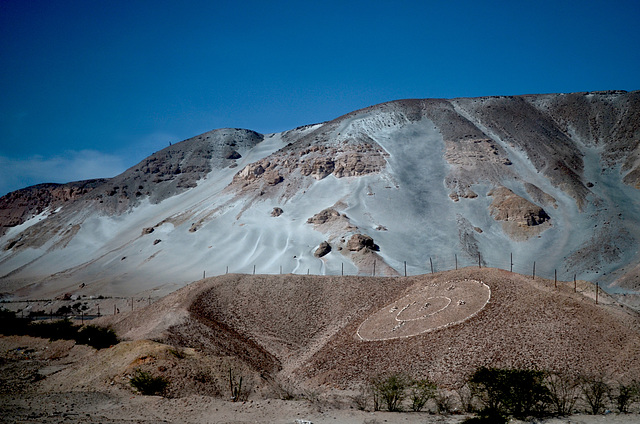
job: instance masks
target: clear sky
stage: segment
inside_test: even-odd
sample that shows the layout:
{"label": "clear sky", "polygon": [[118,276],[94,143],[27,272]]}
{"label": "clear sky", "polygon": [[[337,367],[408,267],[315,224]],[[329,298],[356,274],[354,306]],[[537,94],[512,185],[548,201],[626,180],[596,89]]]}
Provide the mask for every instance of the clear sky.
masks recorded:
{"label": "clear sky", "polygon": [[165,146],[215,128],[238,127],[269,133],[329,120],[359,108],[400,98],[441,98],[619,89],[640,90],[640,1],[565,1],[561,0],[513,1],[375,1],[285,1],[43,0],[0,0],[0,195],[31,184],[114,176]]}

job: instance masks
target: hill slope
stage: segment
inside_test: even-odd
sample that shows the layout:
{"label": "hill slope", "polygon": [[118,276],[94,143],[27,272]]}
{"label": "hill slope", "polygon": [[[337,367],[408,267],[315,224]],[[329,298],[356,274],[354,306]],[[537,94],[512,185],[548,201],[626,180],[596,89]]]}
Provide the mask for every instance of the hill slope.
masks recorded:
{"label": "hill slope", "polygon": [[407,100],[391,102],[356,111],[329,122],[266,135],[239,129],[215,130],[163,149],[114,179],[85,183],[84,192],[64,202],[52,195],[33,198],[27,189],[6,195],[1,201],[3,235],[0,239],[0,291],[16,298],[48,298],[67,292],[89,295],[165,294],[203,276],[228,272],[257,273],[340,274],[382,275],[404,274],[405,262],[408,275],[453,268],[474,263],[509,269],[524,273],[531,273],[535,261],[538,275],[553,276],[554,269],[565,279],[577,278],[635,288],[640,286],[638,241],[640,237],[640,92],[602,92],[443,100]]}
{"label": "hill slope", "polygon": [[[149,338],[183,347],[194,347],[205,354],[235,357],[240,363],[268,375],[281,375],[294,381],[338,387],[353,387],[373,376],[386,371],[402,372],[416,376],[426,376],[450,387],[459,385],[476,368],[482,366],[524,367],[589,374],[603,372],[616,380],[640,375],[640,329],[637,313],[615,303],[603,294],[595,305],[593,285],[581,281],[575,294],[573,283],[560,282],[555,289],[553,281],[536,279],[496,269],[466,268],[462,270],[410,277],[388,278],[312,276],[225,275],[196,282],[141,310],[103,318],[102,323],[111,325],[127,339],[141,340]],[[433,326],[426,318],[445,315],[465,307],[464,301],[418,311],[423,290],[435,290],[429,301],[435,307],[436,297],[454,298],[457,290],[482,281],[491,292],[490,301],[474,314],[467,312],[445,325]],[[413,335],[398,335],[388,328],[386,340],[366,341],[357,335],[364,324],[379,311],[407,325],[417,322],[424,327]],[[388,307],[396,302],[406,306],[418,302],[410,315]],[[460,298],[472,302],[473,294],[462,291]],[[384,324],[376,323],[381,332]]]}

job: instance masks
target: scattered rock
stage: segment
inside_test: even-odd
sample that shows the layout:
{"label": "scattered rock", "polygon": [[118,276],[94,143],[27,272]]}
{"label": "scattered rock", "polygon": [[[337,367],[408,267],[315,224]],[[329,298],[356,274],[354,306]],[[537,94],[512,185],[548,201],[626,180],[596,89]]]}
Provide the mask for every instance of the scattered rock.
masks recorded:
{"label": "scattered rock", "polygon": [[271,213],[272,218],[273,217],[277,217],[283,214],[284,210],[279,207],[274,207]]}
{"label": "scattered rock", "polygon": [[145,235],[150,234],[154,232],[154,228],[152,227],[147,227],[142,229],[142,235]]}
{"label": "scattered rock", "polygon": [[326,255],[331,252],[332,248],[330,244],[326,241],[323,241],[319,246],[314,253],[314,256],[320,258]]}
{"label": "scattered rock", "polygon": [[156,239],[155,241],[154,239],[153,245],[156,245],[162,241],[160,239]]}

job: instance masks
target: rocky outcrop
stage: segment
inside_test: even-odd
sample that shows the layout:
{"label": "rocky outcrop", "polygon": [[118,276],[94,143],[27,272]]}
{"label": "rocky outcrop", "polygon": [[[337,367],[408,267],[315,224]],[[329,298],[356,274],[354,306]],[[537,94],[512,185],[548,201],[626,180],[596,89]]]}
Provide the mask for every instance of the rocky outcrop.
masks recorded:
{"label": "rocky outcrop", "polygon": [[354,234],[347,243],[347,249],[351,251],[360,251],[366,249],[376,251],[380,251],[379,246],[375,244],[373,239],[369,236],[362,234]]}
{"label": "rocky outcrop", "polygon": [[312,217],[307,220],[307,223],[312,224],[320,225],[336,219],[342,215],[338,211],[332,208],[327,208],[316,214]]}
{"label": "rocky outcrop", "polygon": [[504,187],[499,187],[492,190],[487,195],[493,197],[490,207],[490,212],[494,219],[499,221],[503,221],[503,230],[510,236],[515,239],[525,239],[538,234],[549,226],[550,217],[543,208],[527,200]]}
{"label": "rocky outcrop", "polygon": [[58,208],[65,205],[70,204],[91,192],[107,180],[102,179],[81,181],[64,184],[41,184],[29,187],[12,192],[0,198],[0,235],[4,234],[8,228],[14,227],[23,223],[27,220],[48,210],[52,213]]}

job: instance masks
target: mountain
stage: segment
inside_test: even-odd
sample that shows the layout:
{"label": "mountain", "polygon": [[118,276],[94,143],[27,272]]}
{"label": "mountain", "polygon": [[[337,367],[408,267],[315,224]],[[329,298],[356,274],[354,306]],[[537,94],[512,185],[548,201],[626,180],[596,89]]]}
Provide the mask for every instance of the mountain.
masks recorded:
{"label": "mountain", "polygon": [[241,129],[217,129],[165,148],[114,178],[57,185],[40,185],[13,192],[0,199],[0,292],[12,298],[49,298],[70,292],[87,295],[163,295],[201,277],[228,273],[362,275],[412,275],[467,266],[488,266],[551,278],[597,281],[619,291],[640,289],[640,92],[607,91],[601,92],[472,98],[392,101],[350,113],[332,121],[268,135]]}

